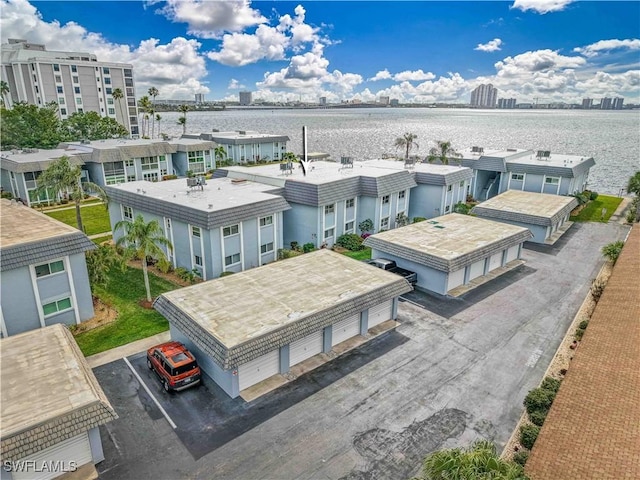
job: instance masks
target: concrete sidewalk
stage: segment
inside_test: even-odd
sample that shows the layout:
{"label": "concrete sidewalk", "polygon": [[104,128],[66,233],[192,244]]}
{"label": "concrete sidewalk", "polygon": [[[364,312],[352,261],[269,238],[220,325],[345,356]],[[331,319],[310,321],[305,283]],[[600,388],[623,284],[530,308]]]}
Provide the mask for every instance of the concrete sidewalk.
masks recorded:
{"label": "concrete sidewalk", "polygon": [[142,352],[155,345],[166,342],[170,340],[170,331],[167,331],[118,347],[85,358],[92,369],[137,353]]}

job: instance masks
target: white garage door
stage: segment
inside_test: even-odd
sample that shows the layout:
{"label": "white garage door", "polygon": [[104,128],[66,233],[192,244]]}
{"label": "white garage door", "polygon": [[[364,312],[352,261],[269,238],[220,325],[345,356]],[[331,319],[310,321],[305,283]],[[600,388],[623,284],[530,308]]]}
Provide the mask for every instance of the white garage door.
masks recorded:
{"label": "white garage door", "polygon": [[464,283],[465,269],[463,268],[456,271],[450,272],[448,275],[448,279],[447,290],[450,290],[454,288],[463,284]]}
{"label": "white garage door", "polygon": [[276,349],[245,364],[239,366],[238,370],[239,380],[239,390],[241,391],[267,378],[279,373],[279,349]]}
{"label": "white garage door", "polygon": [[489,271],[492,271],[497,268],[501,267],[502,263],[502,251],[499,251],[501,252],[495,254],[490,257],[489,267]]}
{"label": "white garage door", "polygon": [[483,275],[484,273],[484,260],[481,260],[476,262],[471,265],[470,270],[469,280],[471,280],[478,277]]}
{"label": "white garage door", "polygon": [[62,442],[23,459],[21,461],[36,461],[36,466],[34,470],[30,468],[28,472],[12,472],[13,480],[46,480],[54,478],[61,474],[60,468],[70,468],[70,462],[74,462],[78,467],[93,462],[90,445],[87,432]]}
{"label": "white garage door", "polygon": [[354,336],[360,334],[360,314],[357,314],[333,325],[332,330],[332,346],[337,344]]}
{"label": "white garage door", "polygon": [[507,263],[509,262],[517,259],[518,251],[518,245],[516,245],[508,249],[507,256]]}
{"label": "white garage door", "polygon": [[392,300],[388,301],[380,304],[370,308],[368,315],[368,328],[371,328],[383,322],[392,318]]}
{"label": "white garage door", "polygon": [[313,356],[322,352],[323,348],[323,329],[306,337],[291,343],[289,348],[290,366],[295,365]]}

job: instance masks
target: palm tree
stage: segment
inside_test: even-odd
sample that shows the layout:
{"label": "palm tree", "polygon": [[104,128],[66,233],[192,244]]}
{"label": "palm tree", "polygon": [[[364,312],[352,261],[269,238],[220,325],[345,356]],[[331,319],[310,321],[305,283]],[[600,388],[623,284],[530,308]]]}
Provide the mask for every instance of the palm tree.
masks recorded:
{"label": "palm tree", "polygon": [[121,88],[115,88],[112,92],[112,96],[113,98],[118,104],[120,112],[120,115],[124,124],[126,125],[125,118],[122,108],[122,99],[124,98],[124,94]]}
{"label": "palm tree", "polygon": [[38,190],[38,194],[45,191],[53,191],[58,198],[63,198],[70,194],[75,204],[77,228],[84,232],[80,208],[81,200],[83,199],[85,192],[89,191],[96,195],[104,202],[106,208],[108,199],[104,190],[99,186],[91,182],[81,182],[82,171],[80,165],[71,165],[68,156],[63,156],[51,163],[47,169],[37,178]]}
{"label": "palm tree", "polygon": [[640,197],[640,171],[637,171],[636,173],[629,178],[627,186],[627,192],[629,193],[633,193],[638,197]]}
{"label": "palm tree", "polygon": [[456,480],[479,479],[510,480],[528,480],[521,466],[515,463],[501,460],[496,452],[495,446],[489,441],[481,440],[476,442],[469,448],[465,450],[458,448],[434,452],[425,459],[423,466],[423,479],[428,480]]}
{"label": "palm tree", "polygon": [[183,127],[183,136],[186,132],[187,118],[186,114],[190,109],[189,105],[184,104],[179,106],[178,110],[184,115],[178,119],[178,124],[182,125]]}
{"label": "palm tree", "polygon": [[447,141],[437,141],[437,147],[433,147],[430,151],[427,160],[430,163],[437,161],[444,165],[449,165],[451,159],[455,158],[458,159],[463,156],[451,147],[451,142]]}
{"label": "palm tree", "polygon": [[122,220],[116,223],[114,227],[114,233],[122,228],[124,234],[116,242],[116,246],[120,247],[126,246],[129,254],[133,253],[142,260],[142,267],[147,298],[147,301],[152,302],[148,274],[147,256],[157,259],[166,258],[165,253],[161,246],[173,250],[172,244],[163,234],[163,230],[160,226],[157,220],[152,220],[146,223],[142,215],[137,215],[133,222]]}
{"label": "palm tree", "polygon": [[158,138],[162,137],[161,136],[161,126],[160,122],[162,118],[160,114],[156,113],[155,118],[156,122],[157,120],[158,128]]}
{"label": "palm tree", "polygon": [[149,113],[153,116],[152,117],[151,138],[153,138],[153,134],[155,129],[155,116],[154,118],[155,110],[155,99],[159,94],[159,90],[155,87],[150,87],[148,91],[149,96],[153,98],[151,108]]}
{"label": "palm tree", "polygon": [[227,152],[224,146],[220,145],[214,149],[214,156],[217,164],[223,161],[227,156]]}
{"label": "palm tree", "polygon": [[2,80],[1,82],[0,80],[0,97],[3,105],[7,108],[8,108],[8,104],[7,97],[10,91],[8,84],[6,81]]}
{"label": "palm tree", "polygon": [[[148,137],[148,126],[149,112],[152,108],[151,102],[148,96],[142,96],[138,102],[138,106],[140,111],[142,115],[142,136]],[[146,129],[146,136],[145,133],[145,127]]]}
{"label": "palm tree", "polygon": [[419,145],[414,141],[417,139],[417,135],[410,133],[406,133],[401,137],[397,138],[395,141],[395,146],[397,150],[401,148],[405,149],[405,159],[409,159],[409,154],[413,147],[419,148]]}

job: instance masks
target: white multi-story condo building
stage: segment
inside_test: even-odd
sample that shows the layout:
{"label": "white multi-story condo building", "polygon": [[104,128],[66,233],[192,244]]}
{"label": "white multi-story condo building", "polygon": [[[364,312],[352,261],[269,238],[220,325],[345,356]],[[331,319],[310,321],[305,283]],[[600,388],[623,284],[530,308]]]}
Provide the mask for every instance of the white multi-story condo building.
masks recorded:
{"label": "white multi-story condo building", "polygon": [[239,93],[239,104],[242,106],[247,106],[251,104],[252,102],[252,92],[248,91],[242,91],[240,92]]}
{"label": "white multi-story condo building", "polygon": [[[8,83],[9,91],[6,100],[9,106],[17,102],[23,102],[40,106],[53,102],[57,104],[60,118],[65,119],[74,113],[94,111],[104,117],[109,117],[118,121],[134,136],[139,135],[138,112],[135,97],[135,90],[132,65],[112,62],[98,62],[96,55],[84,52],[69,52],[47,51],[44,45],[30,43],[25,40],[10,39],[8,44],[2,44],[2,59],[1,78]],[[116,89],[122,90],[123,98],[115,99],[112,92]]]}
{"label": "white multi-story condo building", "polygon": [[497,100],[498,89],[494,88],[492,84],[482,84],[475,88],[471,93],[471,100],[470,102],[471,106],[481,107],[488,108],[495,108]]}

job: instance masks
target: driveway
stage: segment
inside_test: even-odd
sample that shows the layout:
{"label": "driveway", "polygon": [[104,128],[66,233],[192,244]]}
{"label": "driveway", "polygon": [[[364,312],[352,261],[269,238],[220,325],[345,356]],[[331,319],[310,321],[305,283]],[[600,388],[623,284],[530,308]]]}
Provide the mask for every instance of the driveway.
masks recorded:
{"label": "driveway", "polygon": [[220,479],[331,479],[408,478],[419,471],[421,461],[427,453],[444,447],[465,446],[479,438],[489,438],[500,448],[506,443],[522,411],[522,401],[528,390],[536,387],[602,264],[601,245],[623,238],[628,229],[618,224],[575,224],[563,245],[551,252],[523,249],[526,265],[473,291],[450,304],[434,297],[418,296],[399,304],[399,328],[310,373],[280,390],[249,404],[227,398],[208,381],[204,388],[188,390],[167,398],[159,383],[143,365],[141,355],[130,357],[130,362],[178,427],[174,430],[122,360],[93,370],[121,418],[101,428],[106,460],[97,466],[102,479],[189,478]]}

